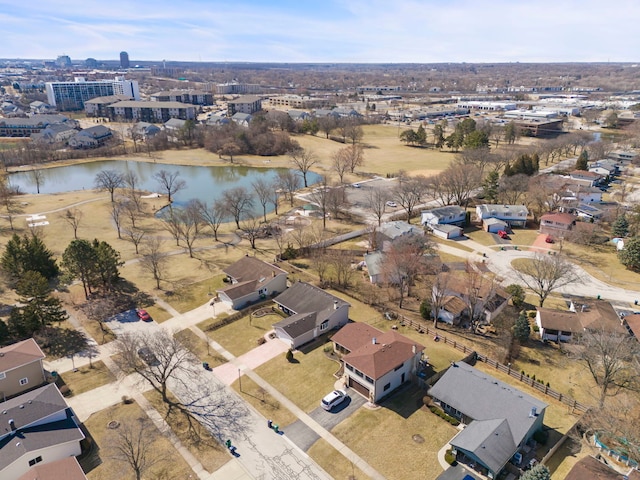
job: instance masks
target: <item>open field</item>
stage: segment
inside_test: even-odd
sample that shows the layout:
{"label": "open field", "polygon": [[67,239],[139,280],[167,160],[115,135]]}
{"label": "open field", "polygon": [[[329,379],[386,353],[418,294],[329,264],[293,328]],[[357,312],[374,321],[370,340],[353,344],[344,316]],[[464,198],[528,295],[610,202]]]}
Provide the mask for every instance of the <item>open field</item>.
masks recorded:
{"label": "open field", "polygon": [[69,371],[61,374],[62,379],[70,390],[70,395],[77,395],[93,389],[116,381],[116,378],[105,365],[102,361],[93,362],[91,369],[88,365],[81,367],[76,371]]}
{"label": "open field", "polygon": [[[115,420],[122,425],[130,425],[134,428],[138,421],[147,418],[146,413],[135,403],[126,405],[119,404],[93,414],[84,424],[91,434],[100,449],[99,455],[103,463],[86,475],[91,480],[111,480],[115,478],[126,480],[134,480],[135,476],[126,464],[111,458],[114,452],[110,447],[116,437],[117,430],[107,428],[108,423]],[[150,449],[153,458],[158,458],[162,460],[151,468],[144,478],[175,478],[186,479],[193,474],[192,470],[166,438],[162,436],[158,430],[153,427],[155,439]]]}
{"label": "open field", "polygon": [[388,400],[381,403],[381,408],[374,410],[361,408],[333,430],[335,435],[369,463],[389,480],[404,480],[410,478],[434,479],[443,471],[437,460],[437,452],[457,433],[457,429],[425,408],[421,408],[424,392],[417,387],[409,386],[396,393]]}

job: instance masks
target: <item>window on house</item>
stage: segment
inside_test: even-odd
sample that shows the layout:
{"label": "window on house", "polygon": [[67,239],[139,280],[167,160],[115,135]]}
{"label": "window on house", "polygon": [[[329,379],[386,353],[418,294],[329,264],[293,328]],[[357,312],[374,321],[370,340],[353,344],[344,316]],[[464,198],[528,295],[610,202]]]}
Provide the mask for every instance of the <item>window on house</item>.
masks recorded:
{"label": "window on house", "polygon": [[32,466],[38,463],[42,462],[42,456],[39,456],[29,461],[29,466]]}
{"label": "window on house", "polygon": [[387,383],[383,388],[384,391],[386,391],[390,389],[390,383]]}
{"label": "window on house", "polygon": [[4,372],[0,372],[0,380],[4,379],[5,377],[6,379],[6,374]]}
{"label": "window on house", "polygon": [[369,382],[370,383],[374,383],[373,379],[371,377],[367,376],[365,376],[365,380]]}
{"label": "window on house", "polygon": [[19,385],[24,385],[28,384],[28,378],[25,377],[25,378],[20,379],[19,383],[21,384]]}
{"label": "window on house", "polygon": [[320,331],[322,331],[327,329],[329,325],[329,321],[327,320],[326,320],[322,322],[320,326]]}
{"label": "window on house", "polygon": [[354,369],[350,364],[346,364],[346,368],[350,371],[354,371]]}

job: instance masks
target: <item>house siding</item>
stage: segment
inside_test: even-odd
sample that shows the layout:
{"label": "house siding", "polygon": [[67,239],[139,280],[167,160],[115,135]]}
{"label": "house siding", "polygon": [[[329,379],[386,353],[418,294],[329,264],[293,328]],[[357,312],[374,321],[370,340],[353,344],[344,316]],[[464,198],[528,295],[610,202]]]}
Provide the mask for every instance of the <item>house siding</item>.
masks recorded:
{"label": "house siding", "polygon": [[[0,398],[7,398],[12,397],[46,383],[46,379],[41,360],[38,360],[4,372],[5,378],[0,381]],[[28,382],[24,385],[20,385],[20,379],[27,378]]]}
{"label": "house siding", "polygon": [[38,464],[45,464],[71,456],[78,456],[81,452],[80,441],[70,442],[28,452],[0,472],[1,478],[12,479],[17,478],[26,473],[31,467],[29,461],[40,456],[43,460]]}

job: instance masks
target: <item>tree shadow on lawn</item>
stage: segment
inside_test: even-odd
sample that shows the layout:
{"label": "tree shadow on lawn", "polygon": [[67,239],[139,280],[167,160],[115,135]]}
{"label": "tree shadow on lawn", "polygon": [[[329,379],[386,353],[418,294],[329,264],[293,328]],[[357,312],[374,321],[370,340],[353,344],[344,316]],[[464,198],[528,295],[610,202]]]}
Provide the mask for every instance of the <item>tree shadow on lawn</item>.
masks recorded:
{"label": "tree shadow on lawn", "polygon": [[423,402],[422,400],[426,393],[416,385],[407,382],[388,397],[377,403],[382,407],[392,411],[396,413],[405,419],[407,419],[423,406]]}

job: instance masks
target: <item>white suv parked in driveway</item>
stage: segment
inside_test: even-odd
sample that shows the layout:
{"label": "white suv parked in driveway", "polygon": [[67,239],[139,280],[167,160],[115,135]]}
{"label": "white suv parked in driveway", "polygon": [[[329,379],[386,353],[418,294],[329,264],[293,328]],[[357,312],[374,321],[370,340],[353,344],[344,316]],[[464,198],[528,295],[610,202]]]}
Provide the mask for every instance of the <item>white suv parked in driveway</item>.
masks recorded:
{"label": "white suv parked in driveway", "polygon": [[329,411],[335,406],[341,404],[348,396],[346,392],[342,390],[335,390],[328,394],[322,399],[321,404],[322,408]]}

